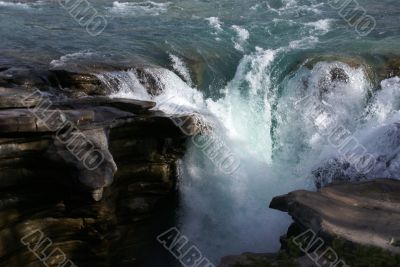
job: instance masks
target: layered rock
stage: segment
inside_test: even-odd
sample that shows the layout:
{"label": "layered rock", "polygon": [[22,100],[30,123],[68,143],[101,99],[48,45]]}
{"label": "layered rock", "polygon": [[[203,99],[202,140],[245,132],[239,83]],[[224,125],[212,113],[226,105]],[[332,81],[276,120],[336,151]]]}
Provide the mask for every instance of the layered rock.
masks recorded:
{"label": "layered rock", "polygon": [[[295,249],[302,248],[301,253],[288,253],[297,258],[305,253],[318,266],[330,266],[334,260],[340,266],[362,267],[367,266],[380,266],[397,267],[400,263],[400,248],[399,243],[400,233],[398,225],[398,221],[400,214],[400,200],[399,196],[400,188],[400,180],[379,179],[361,182],[345,182],[332,184],[316,192],[312,192],[300,190],[273,199],[269,207],[287,212],[291,215],[295,222],[289,229],[287,234],[281,238],[282,248],[285,252]],[[331,251],[324,255],[324,251]]]}
{"label": "layered rock", "polygon": [[[152,109],[156,103],[122,99],[110,99],[106,97],[86,97],[78,99],[69,99],[57,97],[49,99],[44,95],[13,83],[12,87],[0,88],[0,219],[0,266],[44,266],[38,257],[49,257],[45,260],[48,266],[57,266],[66,259],[57,254],[50,255],[54,248],[59,248],[74,265],[81,266],[135,266],[147,247],[166,226],[174,206],[179,160],[183,154],[187,137],[174,122],[178,120],[185,121],[185,126],[196,132],[196,126],[191,118],[165,114]],[[39,231],[52,242],[48,249],[35,238],[35,231]],[[78,92],[83,85],[75,85]]]}
{"label": "layered rock", "polygon": [[397,267],[400,263],[400,230],[398,222],[400,218],[400,180],[380,179],[361,182],[345,182],[332,184],[315,192],[300,190],[273,199],[270,205],[271,208],[287,212],[292,216],[294,222],[289,228],[286,235],[281,237],[281,249],[278,253],[272,254],[245,253],[241,255],[224,257],[219,266],[224,267],[261,267],[276,266],[280,267],[349,266],[355,267],[378,266]]}
{"label": "layered rock", "polygon": [[400,219],[400,182],[396,180],[387,180],[383,179],[358,183],[345,183],[328,186],[317,192],[300,191],[292,192],[287,195],[274,198],[270,206],[275,209],[287,212],[293,217],[294,221],[306,228],[325,235],[332,238],[340,238],[358,244],[368,246],[374,246],[400,254],[400,249],[399,245],[400,235],[398,220]]}

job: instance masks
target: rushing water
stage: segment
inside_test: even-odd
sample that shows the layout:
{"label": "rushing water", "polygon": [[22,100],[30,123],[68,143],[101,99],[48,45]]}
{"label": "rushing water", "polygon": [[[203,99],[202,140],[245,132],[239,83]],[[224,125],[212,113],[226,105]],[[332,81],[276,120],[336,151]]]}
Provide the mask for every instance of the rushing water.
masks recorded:
{"label": "rushing water", "polygon": [[[339,174],[354,179],[360,176],[352,168],[344,167],[339,154],[315,129],[333,121],[345,127],[376,157],[386,158],[381,165],[377,163],[366,178],[386,177],[399,178],[396,149],[400,144],[398,124],[400,103],[400,78],[391,78],[379,83],[373,74],[376,55],[400,54],[400,27],[398,23],[400,4],[397,0],[360,0],[359,2],[377,22],[377,28],[366,37],[361,37],[323,0],[224,0],[216,1],[196,0],[146,1],[99,1],[90,3],[107,19],[108,25],[101,35],[92,38],[56,1],[38,1],[20,2],[0,1],[0,52],[4,57],[49,65],[53,68],[81,68],[103,63],[126,66],[145,66],[165,90],[161,95],[151,97],[140,83],[135,71],[106,72],[97,75],[107,84],[113,86],[114,96],[156,100],[159,108],[169,112],[177,105],[185,107],[181,111],[205,114],[213,128],[213,135],[234,155],[240,166],[234,173],[228,175],[220,171],[206,153],[194,145],[190,145],[181,166],[180,189],[181,199],[177,225],[205,255],[216,263],[221,256],[249,251],[257,252],[276,251],[279,246],[279,236],[285,232],[291,220],[286,215],[267,209],[272,197],[296,189],[315,189],[315,170],[323,174],[328,181]],[[295,104],[307,94],[335,110],[335,115],[313,121],[305,108]],[[334,68],[342,68],[348,77],[347,81],[326,81]],[[117,79],[119,86],[112,85],[110,79]]]}

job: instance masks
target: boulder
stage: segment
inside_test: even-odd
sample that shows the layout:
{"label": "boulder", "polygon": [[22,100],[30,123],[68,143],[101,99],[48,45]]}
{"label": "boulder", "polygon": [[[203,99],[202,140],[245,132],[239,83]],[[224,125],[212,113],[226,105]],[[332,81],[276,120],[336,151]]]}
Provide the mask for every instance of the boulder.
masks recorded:
{"label": "boulder", "polygon": [[395,253],[400,253],[400,245],[399,247],[400,234],[398,223],[400,216],[400,181],[396,180],[380,179],[369,181],[361,182],[333,184],[321,189],[317,192],[312,192],[300,190],[273,199],[270,205],[271,208],[287,212],[293,217],[294,221],[305,229],[310,229],[331,239],[339,238],[355,244],[366,246],[372,246]]}

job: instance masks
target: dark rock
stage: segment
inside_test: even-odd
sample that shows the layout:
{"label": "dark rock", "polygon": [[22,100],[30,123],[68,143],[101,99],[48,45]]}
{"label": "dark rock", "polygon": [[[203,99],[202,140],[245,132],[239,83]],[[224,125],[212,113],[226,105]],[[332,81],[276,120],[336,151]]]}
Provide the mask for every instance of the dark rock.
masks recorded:
{"label": "dark rock", "polygon": [[316,267],[315,263],[307,256],[305,256],[294,258],[288,258],[286,254],[258,253],[244,253],[238,256],[231,256],[223,257],[218,267],[267,267],[271,266],[294,267]]}
{"label": "dark rock", "polygon": [[348,83],[349,81],[349,77],[345,71],[341,68],[336,67],[330,70],[331,80],[333,82],[339,81],[338,82]]}
{"label": "dark rock", "polygon": [[289,207],[288,206],[287,200],[286,196],[278,196],[273,198],[270,204],[270,208],[271,207],[274,209],[282,211],[287,211]]}
{"label": "dark rock", "polygon": [[143,101],[131,99],[113,98],[98,96],[94,97],[85,97],[74,100],[70,100],[58,102],[55,103],[55,105],[64,106],[74,106],[72,107],[81,106],[98,106],[113,107],[123,111],[131,112],[136,113],[142,113],[151,109],[156,106],[156,102],[147,101]]}
{"label": "dark rock", "polygon": [[378,56],[379,62],[377,65],[377,70],[376,70],[379,81],[383,80],[384,79],[391,78],[396,76],[400,76],[400,59],[399,55],[386,55],[382,56]]}
{"label": "dark rock", "polygon": [[19,108],[28,108],[37,106],[40,103],[41,99],[39,96],[35,95],[30,92],[23,91],[21,90],[15,89],[1,90],[4,88],[0,88],[0,109]]}
{"label": "dark rock", "polygon": [[344,69],[337,67],[335,67],[330,70],[329,75],[328,77],[323,77],[319,80],[318,85],[321,97],[325,94],[330,92],[330,91],[334,90],[337,85],[337,83],[348,83],[349,81],[349,77],[347,73],[346,73]]}
{"label": "dark rock", "polygon": [[150,95],[156,96],[161,94],[164,90],[164,86],[157,76],[155,76],[150,70],[152,69],[140,68],[133,69],[134,70],[141,84],[146,88]]}
{"label": "dark rock", "polygon": [[263,254],[259,253],[244,253],[238,256],[227,256],[222,258],[220,263],[217,267],[221,267],[250,266],[248,267],[257,265],[256,264],[260,265],[262,264],[266,266],[267,266],[272,263],[271,262],[276,260],[277,256],[278,255],[270,253],[272,254],[267,253]]}
{"label": "dark rock", "polygon": [[[152,110],[155,104],[151,102],[123,99],[112,99],[105,97],[86,97],[81,99],[49,98],[42,94],[32,93],[19,87],[0,88],[0,203],[0,265],[5,266],[42,266],[42,262],[20,242],[21,238],[34,230],[39,229],[78,266],[121,266],[130,261],[132,267],[137,262],[131,258],[140,258],[166,225],[167,217],[172,215],[172,208],[175,204],[178,160],[183,156],[186,140],[190,132],[199,132],[195,119],[188,116],[175,116]],[[82,90],[75,83],[93,83],[90,78],[74,77],[64,82]],[[185,127],[178,127],[177,121],[185,121]],[[91,159],[88,154],[91,150],[97,152]]]}
{"label": "dark rock", "polygon": [[10,84],[15,85],[22,86],[26,88],[37,87],[44,85],[47,81],[46,72],[39,69],[35,69],[30,67],[10,67],[12,68],[7,68],[0,72],[0,85],[9,86]]}
{"label": "dark rock", "polygon": [[56,88],[60,88],[64,90],[69,96],[81,96],[85,95],[90,96],[103,95],[101,96],[108,95],[111,93],[109,89],[101,83],[101,82],[94,74],[88,73],[78,73],[70,72],[63,70],[51,70],[48,78],[50,85]]}

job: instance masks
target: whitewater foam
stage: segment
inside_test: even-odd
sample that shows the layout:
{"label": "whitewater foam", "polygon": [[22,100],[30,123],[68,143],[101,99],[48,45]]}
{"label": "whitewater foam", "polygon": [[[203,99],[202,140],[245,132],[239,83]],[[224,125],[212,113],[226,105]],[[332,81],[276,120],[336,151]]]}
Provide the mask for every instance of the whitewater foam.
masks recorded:
{"label": "whitewater foam", "polygon": [[51,68],[55,68],[64,67],[70,64],[75,65],[77,65],[79,60],[83,60],[91,58],[94,54],[95,56],[95,52],[89,51],[90,50],[85,50],[85,51],[68,54],[65,55],[60,57],[59,59],[53,60],[50,62],[50,66]]}
{"label": "whitewater foam", "polygon": [[374,97],[374,100],[370,107],[368,111],[368,115],[367,116],[368,120],[374,120],[378,123],[383,123],[393,117],[399,114],[400,106],[400,77],[394,77],[389,79],[383,80],[381,83],[381,90],[377,92]]}
{"label": "whitewater foam", "polygon": [[180,58],[172,54],[169,54],[169,56],[171,60],[173,69],[180,75],[181,75],[184,80],[189,86],[193,87],[193,83],[191,77],[190,72],[184,61]]}
{"label": "whitewater foam", "polygon": [[153,16],[157,16],[168,11],[168,7],[173,3],[169,2],[164,2],[162,3],[150,1],[134,2],[124,2],[114,1],[112,7],[108,9],[111,13],[126,16],[147,16],[145,15]]}
{"label": "whitewater foam", "polygon": [[244,52],[244,47],[243,47],[246,41],[249,39],[250,35],[249,31],[246,29],[236,25],[233,25],[231,28],[236,32],[237,36],[237,37],[234,41],[233,40],[235,49],[239,51]]}
{"label": "whitewater foam", "polygon": [[118,72],[112,72],[96,73],[97,78],[106,86],[110,89],[111,93],[110,97],[125,98],[132,98],[132,95],[134,95],[135,99],[142,100],[151,100],[151,96],[149,95],[147,90],[139,80],[136,70],[132,69],[131,70]]}
{"label": "whitewater foam", "polygon": [[6,7],[17,8],[28,9],[32,7],[29,4],[20,2],[12,2],[4,1],[0,1],[0,6]]}
{"label": "whitewater foam", "polygon": [[292,49],[305,49],[314,47],[319,41],[319,38],[314,36],[307,36],[309,37],[305,37],[299,40],[295,40],[290,42],[288,46]]}
{"label": "whitewater foam", "polygon": [[305,23],[306,26],[313,27],[317,33],[325,34],[330,31],[331,26],[333,21],[335,21],[332,19],[323,19],[313,22]]}
{"label": "whitewater foam", "polygon": [[219,32],[223,31],[222,27],[222,23],[218,17],[210,17],[205,19],[206,20],[209,22],[210,26],[211,26],[218,32]]}

